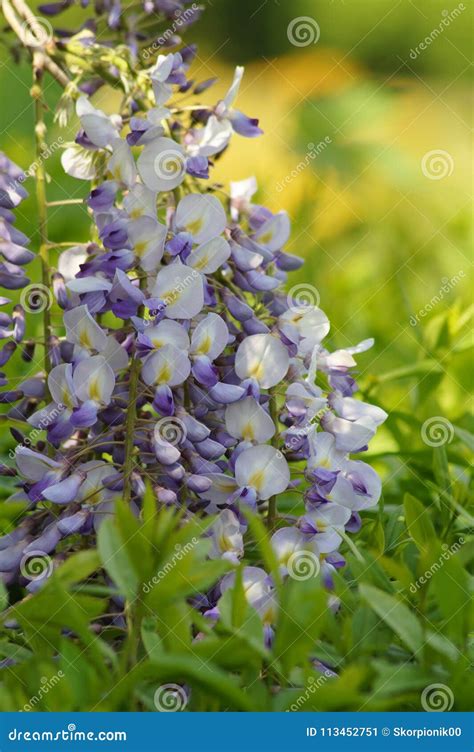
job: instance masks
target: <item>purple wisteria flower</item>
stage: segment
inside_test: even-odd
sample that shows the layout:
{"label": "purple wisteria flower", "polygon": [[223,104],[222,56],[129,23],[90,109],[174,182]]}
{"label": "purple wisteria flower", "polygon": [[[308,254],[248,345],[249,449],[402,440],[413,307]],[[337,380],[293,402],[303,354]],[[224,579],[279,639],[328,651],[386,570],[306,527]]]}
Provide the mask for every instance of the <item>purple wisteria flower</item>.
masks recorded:
{"label": "purple wisteria flower", "polygon": [[[23,382],[13,387],[3,378],[0,402],[28,429],[46,430],[46,438],[16,448],[14,464],[5,471],[16,477],[17,494],[28,506],[20,525],[0,540],[0,572],[5,581],[25,584],[19,563],[34,548],[55,557],[59,545],[63,556],[69,541],[92,535],[105,517],[113,513],[115,499],[122,495],[138,515],[148,482],[158,504],[181,509],[185,520],[212,515],[209,558],[226,560],[233,569],[246,560],[247,509],[266,519],[282,577],[299,576],[295,561],[302,556],[312,561],[329,589],[344,560],[338,551],[346,536],[358,530],[364,510],[377,505],[382,487],[376,472],[360,458],[386,417],[384,410],[355,398],[355,355],[371,347],[371,340],[332,353],[326,345],[331,323],[319,305],[303,303],[285,291],[288,274],[302,263],[285,250],[291,232],[289,216],[252,202],[258,188],[255,178],[233,183],[226,201],[209,179],[213,159],[227,148],[235,134],[251,138],[262,134],[257,121],[234,108],[244,72],[239,66],[227,94],[213,105],[182,107],[180,96],[190,91],[188,75],[194,52],[191,47],[163,54],[127,81],[121,111],[109,116],[77,89],[75,105],[80,131],[61,156],[65,173],[89,184],[88,206],[92,240],[61,249],[56,266],[48,268],[56,317],[48,318],[43,360]],[[14,210],[26,196],[21,171],[3,154],[0,158],[0,285],[12,292],[30,284],[23,267],[34,258],[25,236],[14,228]],[[263,620],[268,645],[278,611],[275,584],[263,568],[243,567],[244,594]],[[25,309],[6,296],[0,299],[1,366],[9,360],[25,337]],[[236,579],[231,571],[212,592],[202,594],[209,618],[218,617],[220,600]],[[279,517],[279,495],[299,493],[305,511],[296,521]],[[158,1],[143,4],[146,13],[158,11],[168,18],[179,19],[189,3]],[[112,30],[125,20],[119,3],[101,3]],[[53,15],[72,3],[43,5],[43,11]],[[209,88],[197,85],[195,97]]]}

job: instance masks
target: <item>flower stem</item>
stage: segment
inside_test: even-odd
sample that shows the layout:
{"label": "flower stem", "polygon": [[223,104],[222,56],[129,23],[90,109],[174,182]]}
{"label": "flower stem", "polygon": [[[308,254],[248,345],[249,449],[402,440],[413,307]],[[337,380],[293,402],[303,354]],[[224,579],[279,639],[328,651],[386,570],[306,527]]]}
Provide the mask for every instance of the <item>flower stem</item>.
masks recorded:
{"label": "flower stem", "polygon": [[[277,404],[276,399],[276,395],[270,392],[269,408],[270,414],[275,427],[275,433],[271,443],[276,448],[278,448],[278,421],[279,423]],[[275,495],[269,498],[267,518],[267,526],[270,532],[274,529],[277,518],[277,496]]]}
{"label": "flower stem", "polygon": [[[41,53],[33,53],[33,84],[31,92],[35,107],[35,136],[36,158],[36,194],[38,213],[39,252],[41,263],[42,284],[48,292],[51,286],[48,245],[47,221],[46,176],[42,155],[47,149],[45,141],[46,127],[44,120],[44,109],[42,84],[44,69],[43,64],[44,60]],[[51,331],[50,306],[46,305],[42,313],[43,321],[44,354],[43,365],[46,376],[46,381],[50,370],[48,347]],[[49,398],[46,382],[46,398]]]}
{"label": "flower stem", "polygon": [[[134,462],[133,456],[134,446],[134,438],[137,416],[137,409],[136,404],[138,396],[138,391],[141,362],[136,352],[134,352],[131,367],[130,373],[128,406],[125,425],[125,436],[124,447],[125,451],[124,470],[124,501],[129,502],[131,498],[131,478]],[[142,277],[139,283],[141,289],[146,286],[146,278]],[[139,316],[143,315],[144,309],[141,305],[137,314]]]}

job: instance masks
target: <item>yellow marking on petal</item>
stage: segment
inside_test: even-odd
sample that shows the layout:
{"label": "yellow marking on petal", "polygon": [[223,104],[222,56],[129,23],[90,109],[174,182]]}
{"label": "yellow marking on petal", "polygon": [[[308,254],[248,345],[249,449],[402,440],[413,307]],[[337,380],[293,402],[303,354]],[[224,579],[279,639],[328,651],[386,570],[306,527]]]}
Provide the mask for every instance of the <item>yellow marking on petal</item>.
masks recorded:
{"label": "yellow marking on petal", "polygon": [[212,342],[211,339],[210,335],[206,335],[199,346],[195,352],[199,355],[204,355],[208,353],[211,347]]}
{"label": "yellow marking on petal", "polygon": [[264,365],[263,361],[258,361],[260,362],[256,362],[249,372],[249,376],[250,376],[258,380],[262,378],[264,374]]}
{"label": "yellow marking on petal", "polygon": [[87,349],[91,349],[91,343],[88,331],[84,328],[79,334],[79,341],[82,346]]}
{"label": "yellow marking on petal", "polygon": [[168,364],[165,364],[158,373],[156,379],[156,383],[159,384],[167,383],[170,380],[172,373],[171,369]]}
{"label": "yellow marking on petal", "polygon": [[157,337],[151,337],[150,340],[155,348],[159,348],[163,346],[164,344],[163,340],[161,340]]}
{"label": "yellow marking on petal", "polygon": [[100,391],[98,378],[93,378],[89,384],[89,395],[90,399],[100,403],[101,400]]}
{"label": "yellow marking on petal", "polygon": [[203,225],[203,219],[201,218],[195,219],[197,220],[192,221],[185,225],[185,227],[186,231],[193,235],[197,234],[201,229]]}
{"label": "yellow marking on petal", "polygon": [[[206,253],[202,258],[197,261],[193,262],[194,266],[192,267],[200,272],[208,263],[209,261],[209,257]],[[192,257],[191,255],[191,259],[192,261]]]}
{"label": "yellow marking on petal", "polygon": [[273,233],[270,229],[270,231],[268,231],[258,238],[258,242],[265,244],[269,242],[272,238],[273,237]]}
{"label": "yellow marking on petal", "polygon": [[137,219],[141,217],[143,213],[143,210],[140,208],[134,208],[136,209],[132,209],[129,213],[131,219]]}
{"label": "yellow marking on petal", "polygon": [[263,485],[265,478],[265,470],[258,470],[250,477],[248,481],[248,485],[252,486],[256,491],[260,491],[262,485]]}
{"label": "yellow marking on petal", "polygon": [[62,391],[62,404],[69,408],[72,407],[72,401],[71,396],[67,388],[65,386]]}
{"label": "yellow marking on petal", "polygon": [[252,425],[249,421],[247,424],[242,427],[242,438],[247,441],[251,441],[255,440],[255,437],[254,430]]}
{"label": "yellow marking on petal", "polygon": [[171,290],[164,293],[163,293],[161,297],[165,305],[170,305],[174,303],[179,299],[180,293],[176,288],[172,288]]}
{"label": "yellow marking on petal", "polygon": [[145,241],[141,241],[137,243],[136,244],[134,249],[136,254],[140,257],[144,254],[143,253],[147,250],[147,242]]}
{"label": "yellow marking on petal", "polygon": [[219,549],[223,552],[228,552],[233,550],[233,547],[231,541],[224,534],[218,537],[218,543]]}

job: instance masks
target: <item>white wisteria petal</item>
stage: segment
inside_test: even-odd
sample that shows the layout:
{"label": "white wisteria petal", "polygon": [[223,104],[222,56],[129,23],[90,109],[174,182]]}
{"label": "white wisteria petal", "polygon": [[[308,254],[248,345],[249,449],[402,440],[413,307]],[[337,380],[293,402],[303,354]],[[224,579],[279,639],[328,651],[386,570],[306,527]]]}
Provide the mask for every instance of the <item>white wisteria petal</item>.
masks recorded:
{"label": "white wisteria petal", "polygon": [[205,355],[212,361],[222,353],[228,343],[229,335],[227,326],[221,316],[211,312],[204,317],[197,325],[192,335],[191,342],[191,354],[196,356]]}
{"label": "white wisteria petal", "polygon": [[168,344],[173,345],[181,350],[189,350],[190,343],[188,334],[182,325],[176,321],[170,320],[164,320],[154,326],[150,326],[145,329],[144,333],[152,343],[155,348],[160,348]]}
{"label": "white wisteria petal", "polygon": [[128,366],[129,358],[127,351],[120,344],[112,334],[107,337],[107,342],[105,348],[101,353],[109,365],[113,370],[115,372],[122,370]]}
{"label": "white wisteria petal", "polygon": [[107,344],[107,338],[105,333],[93,318],[86,305],[82,305],[65,312],[63,318],[66,331],[66,337],[68,341],[78,345],[88,350],[93,350],[100,351],[104,350]]}
{"label": "white wisteria petal", "polygon": [[230,108],[234,103],[238,95],[245,70],[243,66],[236,66],[232,83],[223,99],[223,101],[227,108]]}
{"label": "white wisteria petal", "polygon": [[231,254],[230,244],[222,237],[216,237],[194,249],[185,261],[187,265],[205,274],[211,274],[215,272],[227,261]]}
{"label": "white wisteria petal", "polygon": [[173,345],[165,345],[158,350],[148,355],[142,366],[142,377],[144,382],[149,385],[161,385],[176,386],[181,384],[188,378],[191,367],[187,353],[183,352]]}
{"label": "white wisteria petal", "polygon": [[186,158],[184,148],[172,139],[165,137],[155,139],[144,147],[137,161],[137,165],[140,176],[146,187],[153,191],[171,191],[180,185],[184,179]]}
{"label": "white wisteria petal", "polygon": [[172,319],[191,319],[200,312],[204,304],[204,292],[202,275],[198,272],[183,264],[176,262],[159,270],[152,293],[153,297],[161,299],[166,305],[165,316]]}
{"label": "white wisteria petal", "polygon": [[63,151],[61,158],[61,163],[64,170],[67,174],[77,179],[84,180],[93,180],[97,177],[96,158],[96,152],[88,150],[78,144],[72,144]]}
{"label": "white wisteria petal", "polygon": [[87,97],[83,95],[77,100],[76,111],[87,137],[95,146],[102,147],[106,147],[119,137],[118,129],[111,119],[103,112],[97,109],[92,105]]}
{"label": "white wisteria petal", "polygon": [[270,334],[255,334],[244,339],[237,350],[235,362],[235,370],[240,379],[253,378],[259,383],[261,387],[266,389],[276,385],[284,378],[288,370],[290,359],[287,349],[279,339]]}
{"label": "white wisteria petal", "polygon": [[351,421],[336,417],[333,413],[328,412],[322,416],[321,423],[325,431],[332,433],[335,437],[336,443],[336,448],[344,452],[356,452],[360,450],[368,444],[375,434],[377,426],[371,418],[367,417],[363,417],[356,421]]}
{"label": "white wisteria petal", "polygon": [[212,532],[213,548],[209,554],[210,558],[216,558],[221,557],[230,559],[235,562],[244,555],[243,539],[238,518],[230,509],[225,509],[220,513],[212,527]]}
{"label": "white wisteria petal", "polygon": [[376,426],[380,425],[387,419],[388,415],[383,409],[371,404],[360,401],[351,397],[344,397],[336,394],[331,400],[331,405],[340,417],[352,421],[356,421],[361,418],[370,418]]}
{"label": "white wisteria petal", "polygon": [[306,551],[310,551],[317,555],[318,551],[317,545],[314,539],[308,539],[308,536],[303,535],[296,527],[284,527],[275,532],[271,539],[271,545],[280,564],[286,567],[290,558],[296,553]]}
{"label": "white wisteria petal", "polygon": [[112,287],[112,283],[104,278],[93,276],[85,276],[87,277],[75,278],[66,283],[66,287],[73,292],[80,294],[82,294],[90,292],[105,291],[109,292]]}
{"label": "white wisteria petal", "polygon": [[188,194],[179,203],[177,208],[174,222],[177,230],[187,232],[191,234],[195,243],[202,244],[220,235],[224,230],[226,226],[226,215],[223,207],[219,200],[215,197],[210,195],[192,194]]}
{"label": "white wisteria petal", "polygon": [[74,278],[81,270],[81,265],[85,263],[88,257],[87,246],[85,245],[78,245],[67,249],[60,254],[58,261],[58,270],[66,282],[68,282]]}
{"label": "white wisteria petal", "polygon": [[135,254],[140,260],[140,266],[145,271],[153,271],[157,269],[163,256],[167,232],[166,227],[155,219],[148,216],[143,216],[133,220],[127,225],[127,232]]}
{"label": "white wisteria petal", "polygon": [[132,220],[137,219],[143,216],[148,216],[156,220],[157,212],[156,203],[157,197],[157,193],[152,191],[138,181],[128,192],[123,201],[124,208]]}
{"label": "white wisteria petal", "polygon": [[317,433],[311,433],[309,438],[310,458],[308,464],[308,469],[315,469],[319,467],[332,470],[341,469],[345,454],[336,448],[336,441],[334,435],[322,431]]}
{"label": "white wisteria petal", "polygon": [[219,153],[227,146],[233,134],[233,130],[231,122],[226,119],[222,120],[218,119],[215,115],[211,115],[208,120],[204,128],[200,129],[196,135],[196,143],[189,145],[189,152],[191,156],[200,156],[209,157]]}
{"label": "white wisteria petal", "polygon": [[168,78],[172,71],[174,60],[174,53],[170,53],[167,55],[160,54],[157,58],[155,63],[152,67],[148,69],[148,73],[153,81],[157,81],[164,83]]}
{"label": "white wisteria petal", "polygon": [[315,306],[303,306],[299,307],[295,307],[281,315],[279,319],[280,324],[294,326],[303,340],[302,347],[305,353],[313,350],[314,346],[320,343],[328,333],[330,329],[330,323],[325,313],[319,308]]}
{"label": "white wisteria petal", "polygon": [[249,396],[242,400],[227,406],[225,414],[225,423],[227,432],[233,437],[241,440],[262,443],[268,441],[275,433],[276,429],[272,419],[262,406],[252,397]]}
{"label": "white wisteria petal", "polygon": [[77,405],[77,401],[74,392],[72,373],[73,371],[72,364],[59,364],[52,369],[48,376],[48,386],[51,396],[55,403],[62,404],[67,408],[71,408]]}
{"label": "white wisteria petal", "polygon": [[112,145],[112,154],[108,161],[108,169],[115,180],[128,187],[132,187],[136,180],[137,172],[135,162],[130,147],[126,141],[117,138]]}
{"label": "white wisteria petal", "polygon": [[235,477],[239,486],[249,486],[255,489],[259,498],[265,500],[272,496],[282,492],[287,488],[290,481],[290,471],[286,460],[278,450],[269,445],[260,445],[245,450],[238,456],[235,466]]}
{"label": "white wisteria petal", "polygon": [[212,473],[207,476],[212,482],[212,486],[206,491],[199,495],[215,504],[223,504],[227,502],[229,498],[237,488],[237,483],[233,477],[220,473]]}
{"label": "white wisteria petal", "polygon": [[281,249],[287,242],[290,236],[291,228],[289,217],[286,211],[281,211],[270,218],[262,225],[254,235],[254,239],[268,250],[274,252]]}
{"label": "white wisteria petal", "polygon": [[375,506],[378,502],[381,496],[382,484],[380,477],[372,467],[362,461],[356,460],[349,460],[344,463],[343,473],[344,477],[350,481],[354,489],[355,497],[355,502],[352,509],[361,510]]}
{"label": "white wisteria petal", "polygon": [[76,396],[83,402],[90,400],[99,405],[105,405],[109,404],[115,384],[115,374],[102,355],[96,355],[83,360],[75,367],[73,375],[73,383]]}

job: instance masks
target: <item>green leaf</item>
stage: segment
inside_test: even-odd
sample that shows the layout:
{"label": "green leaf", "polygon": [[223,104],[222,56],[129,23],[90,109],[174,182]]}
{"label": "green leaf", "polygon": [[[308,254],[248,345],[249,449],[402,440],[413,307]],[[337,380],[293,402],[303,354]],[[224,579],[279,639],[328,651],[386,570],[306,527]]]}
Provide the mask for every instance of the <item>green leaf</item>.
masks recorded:
{"label": "green leaf", "polygon": [[132,600],[138,592],[139,580],[122,539],[117,529],[116,523],[114,519],[109,518],[103,521],[99,529],[97,541],[99,554],[104,567],[112,579],[126,598]]}
{"label": "green leaf", "polygon": [[404,499],[404,510],[407,527],[412,538],[415,542],[419,549],[426,550],[430,543],[436,540],[436,534],[430,518],[429,512],[421,502],[409,493],[406,493]]}
{"label": "green leaf", "polygon": [[362,584],[359,589],[362,596],[367,603],[392,630],[408,648],[412,652],[416,654],[421,650],[423,643],[423,630],[421,625],[417,618],[407,606],[395,597],[384,592],[370,585]]}

